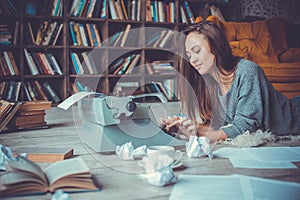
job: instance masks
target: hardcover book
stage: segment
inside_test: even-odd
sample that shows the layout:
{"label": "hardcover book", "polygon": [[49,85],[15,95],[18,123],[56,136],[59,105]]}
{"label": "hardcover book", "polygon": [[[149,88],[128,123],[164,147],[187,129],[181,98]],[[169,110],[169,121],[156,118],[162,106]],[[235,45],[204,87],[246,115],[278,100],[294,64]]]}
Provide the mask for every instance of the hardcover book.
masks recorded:
{"label": "hardcover book", "polygon": [[0,195],[7,196],[25,195],[40,194],[51,192],[52,193],[60,189],[66,192],[95,191],[100,190],[94,181],[88,167],[81,157],[69,159],[61,161],[56,162],[47,167],[43,172],[42,168],[38,164],[23,157],[20,157],[20,161],[12,160],[8,160],[9,171],[8,171],[0,177]]}

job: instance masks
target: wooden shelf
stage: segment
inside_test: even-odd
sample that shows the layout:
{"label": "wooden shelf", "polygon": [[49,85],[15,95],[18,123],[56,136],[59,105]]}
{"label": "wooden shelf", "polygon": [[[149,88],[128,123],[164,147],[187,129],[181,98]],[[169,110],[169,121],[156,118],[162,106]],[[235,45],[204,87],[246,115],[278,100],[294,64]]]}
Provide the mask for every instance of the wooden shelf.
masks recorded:
{"label": "wooden shelf", "polygon": [[[15,76],[9,76],[1,77],[1,82],[15,80],[20,81],[24,86],[26,82],[41,81],[41,83],[48,82],[59,96],[61,100],[66,99],[70,94],[72,84],[76,81],[82,80],[86,83],[93,83],[98,79],[96,90],[102,93],[109,94],[113,93],[112,88],[118,80],[135,82],[139,82],[141,85],[152,80],[162,82],[168,79],[176,79],[176,73],[172,72],[168,74],[156,74],[148,75],[146,67],[146,63],[158,60],[167,61],[172,60],[174,69],[178,67],[178,56],[173,52],[176,52],[176,38],[172,38],[167,45],[160,47],[147,46],[147,41],[153,37],[152,33],[148,33],[146,30],[151,28],[157,31],[165,30],[180,31],[188,24],[182,23],[180,11],[180,6],[184,4],[184,0],[166,0],[165,3],[173,2],[175,6],[175,21],[171,23],[167,22],[156,22],[146,21],[146,7],[147,1],[141,0],[136,0],[141,2],[140,20],[131,20],[111,19],[111,14],[108,2],[105,10],[106,18],[101,18],[79,17],[70,15],[70,10],[72,6],[72,0],[62,0],[63,6],[62,16],[40,15],[31,15],[25,14],[25,8],[27,3],[39,2],[39,0],[24,0],[16,5],[19,11],[17,14],[9,15],[5,14],[0,16],[0,24],[8,24],[11,28],[15,26],[15,22],[19,20],[18,42],[14,45],[0,45],[0,52],[5,51],[13,51],[21,75]],[[31,53],[43,53],[47,56],[48,53],[53,54],[57,61],[62,71],[62,75],[31,75],[24,51],[24,49]],[[82,24],[95,24],[98,30],[101,39],[102,45],[96,47],[92,46],[74,45],[70,31],[70,22]],[[44,21],[61,23],[63,26],[59,37],[55,45],[41,45],[31,44],[28,23],[30,22],[35,37],[42,24]],[[205,3],[217,5],[225,15],[224,17],[229,20],[237,20],[238,0],[229,0],[228,4],[221,1],[211,0],[187,0],[195,17],[201,15]],[[140,54],[138,65],[141,74],[115,75],[108,73],[108,67],[118,59],[125,56],[129,56],[131,54]],[[99,74],[91,74],[75,75],[72,62],[71,53],[76,53],[80,55],[85,52],[89,56],[93,57],[98,73]],[[115,46],[108,41],[119,31],[124,31],[129,23],[132,29],[139,30],[138,34],[132,40],[138,44],[133,45]],[[19,100],[26,100],[26,95],[23,88],[20,93]],[[128,13],[130,9],[131,0],[124,0]],[[9,0],[14,3],[17,1]],[[164,1],[158,0],[159,3]],[[86,63],[82,62],[83,66]],[[131,31],[128,37],[130,37]]]}

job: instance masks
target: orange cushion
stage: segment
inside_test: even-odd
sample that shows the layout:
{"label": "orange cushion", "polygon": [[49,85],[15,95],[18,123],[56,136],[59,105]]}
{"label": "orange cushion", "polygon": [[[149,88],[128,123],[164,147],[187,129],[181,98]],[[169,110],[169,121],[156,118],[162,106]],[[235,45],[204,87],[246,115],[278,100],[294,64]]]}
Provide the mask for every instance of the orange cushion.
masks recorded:
{"label": "orange cushion", "polygon": [[291,48],[289,49],[283,54],[279,57],[280,61],[280,62],[285,63],[287,63],[300,62],[300,48]]}
{"label": "orange cushion", "polygon": [[278,55],[288,50],[288,47],[286,39],[285,26],[284,21],[280,18],[271,18],[273,19],[269,19],[265,22],[267,22],[268,29],[270,33],[272,40],[272,45],[275,53]]}
{"label": "orange cushion", "polygon": [[235,56],[246,59],[248,59],[249,54],[248,51],[248,47],[243,43],[239,41],[232,41],[230,42],[229,43],[229,44],[232,50],[232,54]]}
{"label": "orange cushion", "polygon": [[278,62],[277,56],[274,52],[272,47],[271,38],[270,34],[267,27],[266,21],[244,22],[222,22],[222,28],[229,42],[232,41],[239,41],[248,47],[248,51],[249,59],[255,62]]}
{"label": "orange cushion", "polygon": [[259,64],[263,69],[266,75],[270,80],[272,82],[298,82],[296,81],[300,82],[300,63],[259,63]]}

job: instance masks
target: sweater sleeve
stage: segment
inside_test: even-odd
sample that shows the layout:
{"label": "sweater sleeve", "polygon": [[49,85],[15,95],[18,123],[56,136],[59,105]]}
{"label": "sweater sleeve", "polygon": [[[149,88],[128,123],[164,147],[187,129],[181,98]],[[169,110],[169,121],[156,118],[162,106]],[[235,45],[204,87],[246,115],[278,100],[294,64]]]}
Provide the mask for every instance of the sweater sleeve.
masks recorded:
{"label": "sweater sleeve", "polygon": [[245,67],[243,72],[236,73],[237,83],[233,89],[237,91],[235,91],[236,105],[236,109],[228,108],[226,112],[234,112],[236,113],[231,113],[233,117],[232,126],[224,127],[223,129],[226,134],[228,138],[234,138],[238,135],[243,133],[248,130],[248,131],[253,132],[259,127],[261,127],[263,119],[264,111],[264,102],[268,102],[269,97],[264,74],[261,68],[254,63],[250,64],[252,65]]}

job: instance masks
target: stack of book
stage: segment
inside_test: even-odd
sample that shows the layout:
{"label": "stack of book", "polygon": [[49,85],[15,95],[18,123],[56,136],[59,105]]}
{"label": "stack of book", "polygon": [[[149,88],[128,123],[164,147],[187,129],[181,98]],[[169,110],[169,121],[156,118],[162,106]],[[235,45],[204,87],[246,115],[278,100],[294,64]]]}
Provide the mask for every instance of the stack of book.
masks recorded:
{"label": "stack of book", "polygon": [[51,102],[49,101],[39,100],[41,101],[28,101],[22,104],[18,110],[17,114],[14,117],[11,122],[9,127],[13,129],[21,129],[32,128],[43,127],[47,127],[47,124],[45,120],[46,110],[51,108]]}
{"label": "stack of book", "polygon": [[0,132],[7,129],[6,127],[11,120],[15,115],[21,106],[23,104],[19,102],[14,103],[12,102],[8,102],[4,100],[0,100]]}

